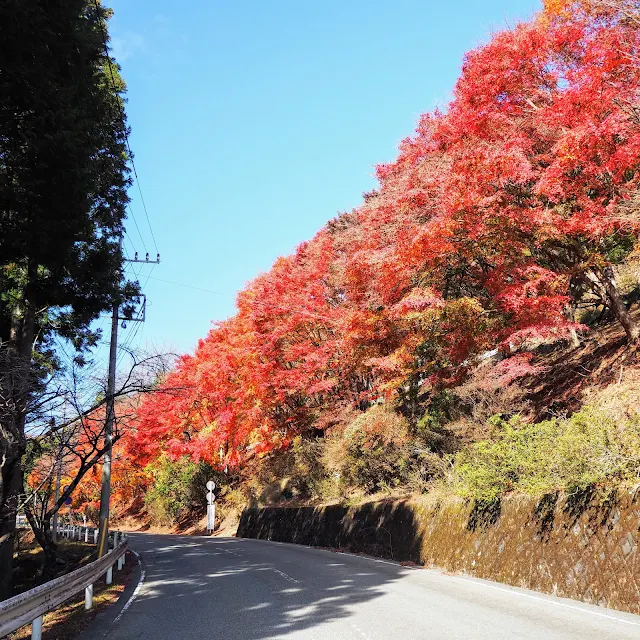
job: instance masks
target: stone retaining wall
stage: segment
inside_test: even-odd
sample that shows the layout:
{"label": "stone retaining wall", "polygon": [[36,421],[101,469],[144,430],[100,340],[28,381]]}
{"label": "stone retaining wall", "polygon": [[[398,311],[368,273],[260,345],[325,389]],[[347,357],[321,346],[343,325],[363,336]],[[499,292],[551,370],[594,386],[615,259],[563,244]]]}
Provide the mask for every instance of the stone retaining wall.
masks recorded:
{"label": "stone retaining wall", "polygon": [[637,549],[640,538],[640,493],[600,494],[589,490],[570,496],[547,495],[539,501],[526,497],[508,498],[499,503],[472,506],[459,500],[450,500],[429,504],[411,500],[374,502],[352,507],[337,505],[318,507],[244,509],[238,529],[238,537],[259,538],[353,551],[455,571],[640,614],[640,557]]}

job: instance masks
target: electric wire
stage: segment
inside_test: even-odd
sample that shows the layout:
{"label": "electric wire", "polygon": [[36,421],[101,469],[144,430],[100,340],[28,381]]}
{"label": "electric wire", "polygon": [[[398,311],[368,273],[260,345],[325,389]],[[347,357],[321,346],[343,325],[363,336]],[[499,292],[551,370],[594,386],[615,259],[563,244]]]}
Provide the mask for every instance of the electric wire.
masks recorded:
{"label": "electric wire", "polygon": [[[109,53],[108,40],[104,19],[101,13],[98,0],[93,0],[100,27],[104,52],[108,67],[113,91],[116,97],[116,101],[122,113],[122,123],[124,131],[125,142],[129,157],[136,181],[141,200],[155,249],[158,255],[159,251],[142,191],[140,182],[134,158],[129,139],[129,132],[125,124],[126,120],[126,115],[122,103],[118,98],[118,92],[113,71],[113,63]],[[141,237],[143,246],[146,253],[147,250],[136,220],[130,207],[128,207],[135,225]]]}
{"label": "electric wire", "polygon": [[[124,247],[126,252],[124,258],[130,257],[134,258],[135,252],[135,248],[133,242],[130,238],[128,233],[125,231],[123,235],[123,244],[129,243],[129,248]],[[126,255],[128,252],[129,256]]]}
{"label": "electric wire", "polygon": [[[277,310],[291,313],[295,313],[315,319],[322,320],[326,322],[337,323],[337,319],[333,318],[298,308],[282,306],[260,300],[253,300],[250,304],[260,306],[265,310]],[[227,297],[230,295],[208,289],[191,285],[149,276],[148,278],[153,280],[191,289],[202,291],[215,295]]]}
{"label": "electric wire", "polygon": [[210,293],[216,295],[227,297],[228,294],[223,293],[204,288],[186,284],[168,280],[150,276],[149,274],[148,279],[183,287]]}
{"label": "electric wire", "polygon": [[146,244],[143,237],[136,219],[131,208],[129,204],[127,204],[127,208],[131,216],[131,218],[134,223],[136,229],[140,238],[145,252],[147,252],[147,249]]}

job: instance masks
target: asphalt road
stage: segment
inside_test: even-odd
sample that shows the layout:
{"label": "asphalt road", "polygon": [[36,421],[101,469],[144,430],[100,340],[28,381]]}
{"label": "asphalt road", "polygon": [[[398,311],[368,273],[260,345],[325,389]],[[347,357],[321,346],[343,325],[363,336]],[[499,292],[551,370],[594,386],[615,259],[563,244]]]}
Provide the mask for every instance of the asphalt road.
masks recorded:
{"label": "asphalt road", "polygon": [[208,538],[131,534],[130,546],[141,554],[146,575],[135,599],[116,621],[100,621],[99,634],[94,628],[92,636],[120,640],[201,640],[216,639],[235,640],[282,639],[374,640],[523,639],[638,640],[640,636],[640,617],[471,578],[404,566],[385,561],[271,542],[230,538]]}

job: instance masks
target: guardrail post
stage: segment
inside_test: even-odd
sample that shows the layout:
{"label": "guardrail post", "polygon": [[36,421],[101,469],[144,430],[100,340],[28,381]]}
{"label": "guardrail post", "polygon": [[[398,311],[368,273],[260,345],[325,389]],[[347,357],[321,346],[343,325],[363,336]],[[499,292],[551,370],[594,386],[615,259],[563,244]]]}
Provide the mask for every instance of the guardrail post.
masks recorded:
{"label": "guardrail post", "polygon": [[32,640],[41,640],[42,636],[42,631],[43,617],[42,615],[32,621],[32,632],[31,636]]}
{"label": "guardrail post", "polygon": [[85,610],[88,610],[92,608],[93,600],[93,584],[89,584],[85,589]]}
{"label": "guardrail post", "polygon": [[[120,531],[116,537],[117,553],[110,549],[107,554],[94,562],[73,571],[64,577],[34,588],[17,598],[10,599],[0,604],[0,627],[4,635],[23,627],[31,626],[31,640],[42,640],[43,628],[43,616],[45,612],[55,610],[71,596],[84,589],[85,600],[84,604],[87,611],[93,607],[94,584],[104,576],[107,585],[113,584],[113,572],[115,568],[122,569],[125,563],[125,551],[127,550],[128,536]],[[66,530],[68,525],[60,526],[59,530]],[[84,527],[85,539],[87,535],[87,527]],[[70,524],[67,531],[73,531]],[[35,613],[42,613],[37,618]],[[80,534],[82,528],[77,527]]]}

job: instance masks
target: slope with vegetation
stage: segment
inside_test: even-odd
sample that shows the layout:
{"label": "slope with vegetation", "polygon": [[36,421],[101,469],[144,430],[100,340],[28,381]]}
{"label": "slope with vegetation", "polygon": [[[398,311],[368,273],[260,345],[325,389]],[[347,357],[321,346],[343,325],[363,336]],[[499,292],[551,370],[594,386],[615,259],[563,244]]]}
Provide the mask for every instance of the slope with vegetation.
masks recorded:
{"label": "slope with vegetation", "polygon": [[[489,501],[509,492],[542,493],[600,483],[634,483],[640,470],[640,434],[634,394],[636,345],[640,330],[634,305],[639,293],[637,266],[640,141],[640,10],[635,0],[548,0],[542,13],[529,22],[495,35],[488,44],[468,54],[448,109],[423,115],[413,135],[402,142],[396,161],[377,167],[378,189],[365,195],[361,206],[334,219],[292,255],[282,258],[239,293],[236,316],[217,324],[192,355],[185,355],[161,384],[166,393],[146,397],[138,411],[139,428],[121,446],[143,471],[147,507],[172,520],[180,503],[188,509],[200,478],[213,472],[226,479],[227,503],[239,503],[278,480],[280,497],[322,501],[386,493],[444,491]],[[593,389],[615,383],[615,392]],[[613,376],[602,369],[616,365]]]}

